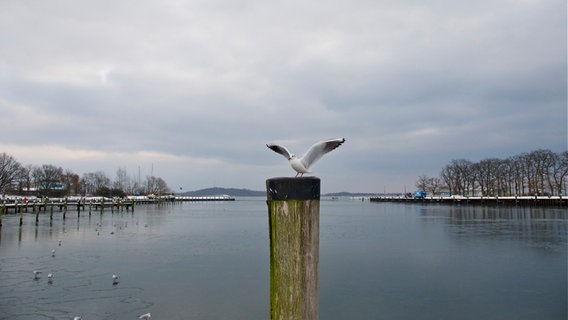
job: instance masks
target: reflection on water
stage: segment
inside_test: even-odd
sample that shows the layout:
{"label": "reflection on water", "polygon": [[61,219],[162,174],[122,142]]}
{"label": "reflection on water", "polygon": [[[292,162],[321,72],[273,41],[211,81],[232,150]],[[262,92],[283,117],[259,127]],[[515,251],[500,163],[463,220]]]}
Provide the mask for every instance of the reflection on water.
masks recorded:
{"label": "reflection on water", "polygon": [[479,240],[488,237],[493,241],[519,240],[524,243],[551,249],[551,245],[561,250],[567,242],[568,232],[566,221],[566,209],[519,207],[488,207],[456,206],[449,208],[447,213],[441,211],[425,212],[425,217],[441,217],[447,219],[447,229],[454,236],[470,240],[475,238]]}
{"label": "reflection on water", "polygon": [[[0,319],[71,319],[77,314],[86,319],[137,319],[138,315],[148,312],[156,319],[267,319],[269,314],[269,262],[267,209],[264,199],[246,199],[227,203],[189,203],[160,206],[139,206],[132,212],[94,214],[69,212],[65,221],[59,213],[50,222],[49,215],[41,213],[37,226],[34,214],[24,214],[24,225],[19,227],[19,215],[4,215],[0,232]],[[322,201],[320,225],[320,318],[326,319],[566,319],[566,271],[568,222],[565,209],[512,208],[372,203],[346,200]],[[33,270],[43,271],[40,278],[34,281]],[[113,285],[112,274],[120,275],[120,282]],[[54,280],[48,282],[50,272]]]}

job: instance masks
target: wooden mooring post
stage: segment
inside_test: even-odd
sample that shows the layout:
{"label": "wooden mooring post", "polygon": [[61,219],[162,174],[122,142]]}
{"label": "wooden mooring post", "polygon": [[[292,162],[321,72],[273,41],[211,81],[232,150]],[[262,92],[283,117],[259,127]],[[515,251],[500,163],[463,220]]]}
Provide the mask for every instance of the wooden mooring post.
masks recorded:
{"label": "wooden mooring post", "polygon": [[319,275],[318,271],[319,257],[319,221],[320,179],[315,177],[300,178],[271,178],[266,181],[269,222],[270,254],[270,320],[318,320],[319,298]]}
{"label": "wooden mooring post", "polygon": [[21,204],[20,206],[17,200],[15,202],[15,212],[18,212],[19,210],[20,216],[19,225],[22,226],[23,224],[23,212]]}
{"label": "wooden mooring post", "polygon": [[38,205],[36,204],[38,203],[34,203],[33,205],[33,209],[35,214],[35,219],[36,227],[39,223],[39,213],[40,209]]}

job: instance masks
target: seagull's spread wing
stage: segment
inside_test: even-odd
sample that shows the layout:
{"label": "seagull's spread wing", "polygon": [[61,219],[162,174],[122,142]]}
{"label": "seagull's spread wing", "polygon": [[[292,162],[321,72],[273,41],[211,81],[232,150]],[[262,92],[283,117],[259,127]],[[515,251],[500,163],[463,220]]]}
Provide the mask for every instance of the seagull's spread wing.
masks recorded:
{"label": "seagull's spread wing", "polygon": [[307,151],[302,157],[301,160],[306,169],[308,168],[325,154],[335,149],[345,142],[344,137],[339,139],[333,139],[319,142],[310,147]]}
{"label": "seagull's spread wing", "polygon": [[278,153],[282,155],[287,159],[290,159],[291,157],[291,153],[284,147],[279,145],[273,144],[267,144],[267,147]]}

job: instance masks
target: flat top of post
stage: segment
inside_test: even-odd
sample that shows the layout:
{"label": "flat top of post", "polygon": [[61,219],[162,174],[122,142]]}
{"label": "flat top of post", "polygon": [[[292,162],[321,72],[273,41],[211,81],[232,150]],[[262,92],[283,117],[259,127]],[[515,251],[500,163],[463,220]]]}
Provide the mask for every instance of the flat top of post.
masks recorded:
{"label": "flat top of post", "polygon": [[321,180],[316,177],[278,177],[276,178],[271,178],[266,180],[267,200],[320,200],[320,188]]}

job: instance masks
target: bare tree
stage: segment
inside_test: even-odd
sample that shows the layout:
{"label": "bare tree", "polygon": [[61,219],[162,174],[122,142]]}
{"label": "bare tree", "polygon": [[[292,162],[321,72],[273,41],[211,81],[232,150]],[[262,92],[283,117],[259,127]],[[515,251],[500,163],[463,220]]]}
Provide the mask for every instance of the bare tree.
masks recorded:
{"label": "bare tree", "polygon": [[62,176],[62,181],[67,187],[67,195],[77,195],[81,193],[81,187],[80,182],[79,184],[80,179],[79,175],[75,173],[70,170],[66,170]]}
{"label": "bare tree", "polygon": [[441,178],[443,179],[447,187],[450,194],[454,194],[454,190],[456,189],[455,185],[455,176],[454,167],[450,165],[446,165],[442,170],[440,174]]}
{"label": "bare tree", "polygon": [[430,181],[429,190],[428,190],[432,195],[436,195],[442,192],[445,187],[446,187],[444,183],[441,178],[437,177],[432,177]]}
{"label": "bare tree", "polygon": [[94,173],[88,173],[84,174],[80,182],[83,186],[85,190],[84,190],[86,194],[96,194],[100,190],[106,189],[110,189],[111,182],[104,172],[98,171]]}
{"label": "bare tree", "polygon": [[501,172],[500,168],[501,166],[501,160],[494,158],[490,159],[486,159],[472,165],[473,174],[480,189],[482,195],[497,195],[499,192],[499,184]]}
{"label": "bare tree", "polygon": [[428,189],[429,181],[431,178],[426,175],[422,175],[420,176],[419,176],[417,181],[416,183],[416,187],[420,190],[422,190],[426,191],[427,187]]}
{"label": "bare tree", "polygon": [[568,178],[568,151],[565,151],[557,156],[556,161],[552,169],[552,173],[551,175],[553,183],[554,183],[553,194],[561,195],[567,190]]}
{"label": "bare tree", "polygon": [[161,178],[160,177],[148,176],[146,180],[147,188],[146,190],[148,194],[161,195],[167,194],[171,193],[171,191],[168,187],[165,181]]}
{"label": "bare tree", "polygon": [[118,168],[116,172],[116,177],[113,184],[114,189],[122,190],[124,192],[129,193],[130,189],[131,189],[130,184],[130,177],[129,177],[125,168]]}
{"label": "bare tree", "polygon": [[510,195],[521,195],[525,193],[525,183],[526,179],[524,174],[522,158],[522,155],[517,155],[512,157],[508,158],[509,164],[510,178],[509,182],[511,185],[511,190]]}
{"label": "bare tree", "polygon": [[21,179],[25,178],[25,168],[13,157],[3,152],[0,156],[0,193],[4,193],[8,189],[15,183],[19,182]]}
{"label": "bare tree", "polygon": [[471,161],[463,159],[457,159],[459,160],[454,160],[449,164],[445,166],[441,173],[442,178],[448,187],[451,194],[473,195],[475,191],[475,177],[472,168],[473,164]]}
{"label": "bare tree", "polygon": [[[504,160],[496,158],[485,159],[475,163],[463,159],[453,160],[441,170],[440,176],[445,183],[451,194],[457,194],[472,195],[476,193],[483,195],[532,195],[536,194],[561,195],[565,194],[568,186],[568,150],[558,154],[548,150],[539,149],[531,152],[510,157]],[[431,183],[428,176],[420,176],[417,182],[419,188],[426,190]]]}
{"label": "bare tree", "polygon": [[539,149],[534,151],[529,154],[531,174],[532,178],[533,185],[533,189],[532,191],[536,194],[549,194],[552,192],[553,186],[551,186],[551,180],[549,179],[552,174],[554,166],[555,160],[555,155],[552,151],[548,150]]}
{"label": "bare tree", "polygon": [[45,164],[40,167],[36,167],[32,169],[32,176],[33,182],[36,187],[41,195],[51,196],[56,195],[62,195],[62,194],[66,188],[62,181],[63,173],[63,169],[54,165],[49,164]]}
{"label": "bare tree", "polygon": [[416,183],[416,187],[420,190],[421,190],[425,191],[431,195],[435,195],[437,194],[443,189],[444,185],[442,179],[435,177],[430,177],[426,175],[421,175]]}
{"label": "bare tree", "polygon": [[499,185],[501,186],[500,194],[505,194],[509,195],[518,194],[518,192],[514,189],[517,183],[515,167],[512,158],[508,158],[501,161],[500,170],[501,168],[500,180]]}

